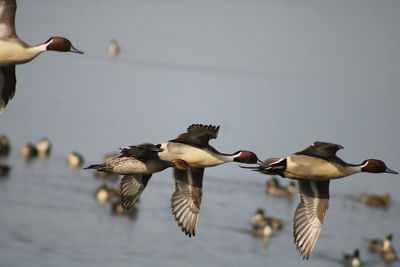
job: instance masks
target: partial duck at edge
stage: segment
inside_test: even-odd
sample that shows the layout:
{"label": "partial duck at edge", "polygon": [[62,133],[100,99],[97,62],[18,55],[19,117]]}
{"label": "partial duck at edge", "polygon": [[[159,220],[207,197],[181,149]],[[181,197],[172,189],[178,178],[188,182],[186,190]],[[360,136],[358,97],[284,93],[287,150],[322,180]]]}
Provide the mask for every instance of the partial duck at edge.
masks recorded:
{"label": "partial duck at edge", "polygon": [[294,219],[293,234],[296,247],[303,259],[308,259],[312,253],[321,230],[324,219],[328,208],[329,200],[329,186],[330,180],[342,178],[359,172],[399,174],[388,168],[383,161],[375,159],[369,159],[364,161],[360,164],[348,164],[336,156],[336,152],[344,147],[336,144],[323,142],[315,142],[305,149],[290,156],[285,158],[273,158],[265,160],[263,163],[256,167],[250,167],[250,169],[269,175],[278,175],[285,178],[297,179],[299,186],[300,202],[297,207],[295,212]]}
{"label": "partial duck at edge", "polygon": [[9,101],[14,96],[16,86],[15,65],[29,62],[43,52],[48,51],[71,52],[83,54],[83,52],[75,48],[68,39],[61,37],[52,37],[44,43],[34,46],[30,46],[17,37],[15,26],[15,15],[17,6],[15,0],[0,0],[0,114],[3,112]]}

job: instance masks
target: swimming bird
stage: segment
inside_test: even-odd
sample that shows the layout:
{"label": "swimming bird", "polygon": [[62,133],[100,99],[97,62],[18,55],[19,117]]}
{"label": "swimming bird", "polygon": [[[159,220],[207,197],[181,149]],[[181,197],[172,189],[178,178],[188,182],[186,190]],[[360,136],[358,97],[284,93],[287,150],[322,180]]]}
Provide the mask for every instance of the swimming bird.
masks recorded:
{"label": "swimming bird", "polygon": [[67,157],[67,162],[70,168],[76,168],[82,165],[84,161],[84,158],[80,153],[76,152],[71,152]]}
{"label": "swimming bird", "polygon": [[246,167],[267,175],[278,175],[282,177],[294,179],[298,181],[299,187],[300,202],[296,209],[294,217],[294,240],[296,247],[303,259],[308,259],[313,250],[321,230],[324,219],[328,208],[329,198],[329,184],[331,179],[336,179],[345,177],[359,172],[399,174],[388,168],[383,161],[375,159],[369,159],[364,161],[360,164],[348,164],[336,156],[336,152],[344,147],[336,144],[323,142],[315,142],[303,150],[285,158],[276,158],[268,159],[262,164],[256,167]]}
{"label": "swimming bird", "polygon": [[360,254],[358,249],[355,249],[353,253],[354,254],[344,254],[343,257],[343,263],[347,266],[356,267],[361,266],[362,263],[360,258]]}
{"label": "swimming bird", "polygon": [[0,138],[0,156],[7,156],[9,154],[11,147],[10,142],[8,137],[4,135],[1,135]]}
{"label": "swimming bird", "polygon": [[361,197],[361,201],[366,204],[370,206],[379,207],[387,207],[391,199],[389,194],[377,195],[373,195],[363,194]]}
{"label": "swimming bird", "polygon": [[42,138],[37,144],[36,142],[36,146],[35,146],[39,156],[42,158],[48,157],[51,151],[51,143],[49,139],[47,138]]}
{"label": "swimming bird", "polygon": [[265,216],[265,212],[264,209],[260,208],[258,208],[255,215],[252,219],[251,223],[253,228],[262,228],[266,225],[270,225],[273,231],[274,230],[280,230],[283,228],[283,224],[282,220],[273,217],[267,216]]}
{"label": "swimming bird", "polygon": [[120,52],[120,50],[121,50],[119,45],[116,39],[115,39],[111,40],[111,41],[108,46],[108,53],[111,58],[115,58]]}
{"label": "swimming bird", "polygon": [[95,197],[98,203],[101,205],[105,204],[106,202],[112,198],[118,197],[119,199],[120,195],[120,191],[109,186],[105,184],[102,184],[95,192]]}
{"label": "swimming bird", "polygon": [[288,186],[281,186],[277,178],[275,177],[273,177],[267,181],[266,184],[266,193],[273,196],[286,197],[292,197],[295,191],[295,189],[296,187],[294,182],[289,182]]}
{"label": "swimming bird", "polygon": [[379,253],[382,259],[387,261],[391,261],[397,259],[396,251],[392,242],[393,235],[391,234],[390,234],[386,236],[384,240],[376,239],[370,239],[366,240],[367,244],[367,247],[370,251]]}
{"label": "swimming bird", "polygon": [[193,124],[187,128],[187,132],[181,134],[176,138],[166,143],[161,144],[162,151],[157,154],[161,159],[169,161],[175,159],[180,159],[186,162],[189,166],[189,170],[180,170],[175,168],[173,174],[175,182],[175,189],[171,201],[172,212],[179,226],[184,233],[190,237],[194,235],[197,227],[202,197],[202,187],[204,168],[215,166],[228,162],[257,163],[258,159],[255,153],[249,151],[241,150],[231,154],[220,153],[216,149],[209,145],[209,139],[216,139],[220,127],[211,125]]}
{"label": "swimming bird", "polygon": [[52,37],[44,43],[34,46],[30,46],[17,37],[15,26],[16,0],[0,0],[0,114],[3,112],[9,100],[13,98],[15,91],[16,80],[15,73],[15,65],[27,63],[43,52],[47,51],[72,52],[82,54],[83,52],[75,48],[68,39],[61,37]]}
{"label": "swimming bird", "polygon": [[21,157],[25,160],[29,160],[37,156],[38,153],[35,146],[32,143],[28,142],[27,144],[22,147],[20,151]]}
{"label": "swimming bird", "polygon": [[102,172],[113,173],[121,175],[125,175],[122,179],[120,184],[121,192],[121,204],[127,210],[131,208],[145,188],[153,173],[159,172],[169,167],[186,170],[188,167],[186,163],[179,159],[173,159],[169,161],[162,160],[158,157],[157,153],[162,151],[161,145],[156,145],[148,143],[126,147],[122,148],[119,156],[108,159],[104,163],[91,165],[84,169],[95,169]]}

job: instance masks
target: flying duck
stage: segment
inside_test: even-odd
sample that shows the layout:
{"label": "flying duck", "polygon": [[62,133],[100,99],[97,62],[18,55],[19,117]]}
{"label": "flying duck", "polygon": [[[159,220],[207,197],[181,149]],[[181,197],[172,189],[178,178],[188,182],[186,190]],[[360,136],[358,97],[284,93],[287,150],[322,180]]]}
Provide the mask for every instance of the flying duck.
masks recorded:
{"label": "flying duck", "polygon": [[202,188],[204,168],[216,166],[227,162],[256,163],[259,161],[255,153],[245,150],[241,150],[231,154],[220,153],[216,149],[209,145],[209,139],[216,139],[220,127],[211,125],[193,124],[187,128],[187,132],[181,134],[176,138],[166,143],[161,144],[162,151],[157,154],[161,159],[169,161],[176,159],[180,159],[186,162],[189,166],[189,170],[180,170],[175,168],[173,175],[175,182],[175,189],[171,201],[171,208],[177,222],[183,232],[190,237],[194,235],[197,227],[202,197]]}
{"label": "flying duck", "polygon": [[159,172],[169,167],[184,170],[188,168],[187,164],[183,161],[179,159],[174,159],[170,161],[161,160],[158,156],[157,153],[162,151],[161,145],[157,145],[149,143],[145,143],[134,146],[130,146],[122,148],[119,156],[110,158],[103,163],[91,165],[83,169],[95,169],[102,172],[124,175],[120,183],[121,197],[121,204],[127,211],[131,208],[145,188],[153,173]]}
{"label": "flying duck", "polygon": [[27,63],[43,52],[50,50],[62,52],[71,52],[83,54],[83,52],[75,48],[68,39],[61,37],[52,37],[44,43],[34,46],[30,46],[17,37],[15,26],[16,0],[0,0],[0,114],[3,112],[9,100],[13,98],[15,91],[16,80],[15,73],[15,65]]}
{"label": "flying duck", "polygon": [[278,175],[282,177],[294,179],[298,181],[299,187],[300,202],[296,209],[294,217],[294,240],[296,247],[303,259],[308,259],[313,250],[321,230],[324,219],[328,208],[329,198],[329,184],[331,179],[336,179],[345,177],[359,172],[399,174],[397,172],[390,169],[381,160],[373,159],[366,160],[360,164],[348,164],[336,156],[336,152],[344,147],[336,144],[323,142],[315,142],[303,150],[285,158],[274,158],[268,159],[260,165],[256,167],[246,167],[267,175]]}

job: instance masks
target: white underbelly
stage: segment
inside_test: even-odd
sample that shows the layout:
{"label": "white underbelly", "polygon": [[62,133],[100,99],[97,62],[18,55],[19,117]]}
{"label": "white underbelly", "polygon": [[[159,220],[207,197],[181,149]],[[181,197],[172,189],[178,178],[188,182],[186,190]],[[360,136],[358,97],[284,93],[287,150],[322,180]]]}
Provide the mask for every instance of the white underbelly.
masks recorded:
{"label": "white underbelly", "polygon": [[318,158],[306,156],[304,155],[300,156],[296,155],[295,158],[289,157],[287,159],[287,165],[285,173],[285,177],[290,178],[310,180],[325,180],[341,178],[348,175],[355,173],[351,170],[346,170],[342,167],[325,160]]}
{"label": "white underbelly", "polygon": [[183,160],[188,163],[189,167],[196,168],[210,167],[218,165],[228,161],[224,157],[203,149],[197,148],[189,145],[177,143],[169,143],[167,144],[162,144],[163,151],[157,154],[161,158],[159,159],[170,161],[174,159],[179,159]]}

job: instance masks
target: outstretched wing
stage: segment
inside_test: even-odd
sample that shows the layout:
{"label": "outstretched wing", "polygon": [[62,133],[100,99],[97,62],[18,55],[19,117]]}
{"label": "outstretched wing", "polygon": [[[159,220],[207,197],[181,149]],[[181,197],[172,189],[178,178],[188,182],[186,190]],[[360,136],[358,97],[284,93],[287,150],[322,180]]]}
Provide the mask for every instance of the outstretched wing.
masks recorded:
{"label": "outstretched wing", "polygon": [[137,200],[145,188],[148,182],[151,177],[151,175],[140,175],[136,174],[134,175],[127,175],[122,178],[120,185],[120,190],[121,204],[125,210],[129,210],[134,204]]}
{"label": "outstretched wing", "polygon": [[303,258],[303,259],[307,259],[310,257],[320,233],[329,202],[329,180],[327,181],[299,181],[299,186],[300,202],[295,210],[293,232],[295,246]]}
{"label": "outstretched wing", "polygon": [[176,220],[184,233],[190,237],[195,235],[195,232],[197,227],[202,197],[202,184],[204,168],[193,168],[187,171],[183,170],[174,169],[175,191],[172,196],[171,203],[172,212]]}
{"label": "outstretched wing", "polygon": [[339,150],[344,148],[340,145],[331,143],[321,142],[317,141],[303,150],[295,153],[294,154],[300,155],[304,155],[323,158],[332,158],[336,157],[336,152]]}
{"label": "outstretched wing", "polygon": [[0,114],[2,113],[6,106],[9,100],[12,99],[15,93],[16,84],[15,67],[16,66],[6,66],[4,67],[0,67]]}
{"label": "outstretched wing", "polygon": [[214,139],[217,137],[220,126],[205,125],[199,124],[194,124],[189,126],[186,133],[183,133],[179,135],[176,139],[170,141],[173,142],[177,142],[200,146],[207,146],[209,142],[210,139]]}

